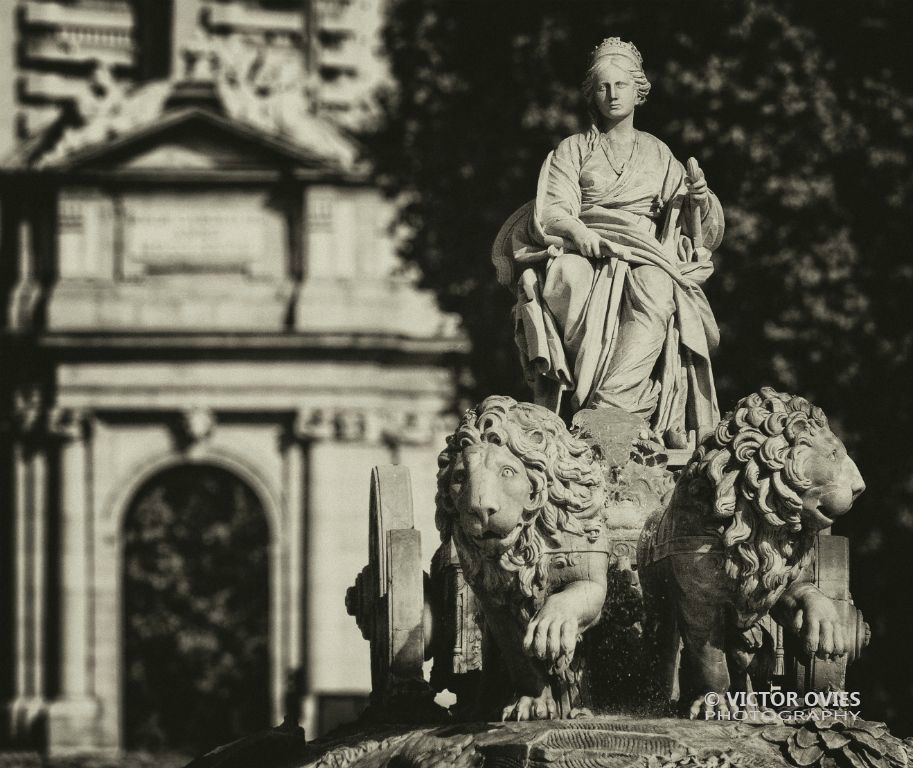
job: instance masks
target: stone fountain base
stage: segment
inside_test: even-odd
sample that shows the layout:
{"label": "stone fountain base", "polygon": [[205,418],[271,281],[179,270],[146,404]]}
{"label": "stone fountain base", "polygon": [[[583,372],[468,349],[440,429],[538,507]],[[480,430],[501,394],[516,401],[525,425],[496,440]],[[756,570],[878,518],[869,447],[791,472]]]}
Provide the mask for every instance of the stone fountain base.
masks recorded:
{"label": "stone fountain base", "polygon": [[848,713],[818,713],[819,717],[789,724],[780,721],[751,723],[638,718],[631,716],[597,716],[565,721],[537,722],[469,723],[430,727],[352,724],[316,741],[305,743],[300,731],[281,727],[223,747],[191,763],[192,768],[231,768],[256,765],[260,768],[435,768],[444,766],[494,768],[762,768],[781,766],[832,766],[898,768],[913,766],[913,740],[900,741],[889,734],[883,724],[867,722]]}

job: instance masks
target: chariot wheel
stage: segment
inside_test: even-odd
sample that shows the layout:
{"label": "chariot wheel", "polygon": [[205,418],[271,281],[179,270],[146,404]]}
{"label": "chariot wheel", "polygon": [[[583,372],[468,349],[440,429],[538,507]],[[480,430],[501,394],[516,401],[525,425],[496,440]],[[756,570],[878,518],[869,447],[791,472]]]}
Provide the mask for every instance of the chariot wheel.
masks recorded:
{"label": "chariot wheel", "polygon": [[374,692],[389,691],[397,681],[423,680],[422,666],[425,656],[427,630],[420,534],[414,527],[411,481],[408,469],[402,466],[379,466],[372,469],[369,514],[369,561],[347,593],[346,602],[349,613],[355,616],[363,635],[371,644],[372,688]]}

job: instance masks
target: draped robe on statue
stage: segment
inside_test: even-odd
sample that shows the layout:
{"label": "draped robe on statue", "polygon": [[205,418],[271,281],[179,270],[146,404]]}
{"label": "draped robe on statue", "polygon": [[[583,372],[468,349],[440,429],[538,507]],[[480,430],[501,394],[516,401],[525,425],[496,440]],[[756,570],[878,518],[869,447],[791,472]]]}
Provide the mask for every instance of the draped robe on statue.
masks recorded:
{"label": "draped robe on statue", "polygon": [[[709,357],[719,340],[718,329],[701,286],[714,269],[707,255],[694,250],[690,203],[686,199],[685,170],[662,141],[638,131],[629,159],[614,157],[606,136],[595,129],[566,138],[544,162],[535,201],[521,209],[504,225],[493,254],[502,281],[508,282],[507,255],[521,271],[516,318],[517,340],[530,379],[543,375],[572,392],[572,409],[612,405],[645,418],[660,435],[673,428],[702,434],[716,426],[719,416]],[[555,223],[574,218],[601,236],[603,258],[591,259],[578,254],[572,242],[549,233]],[[717,198],[711,194],[710,212],[700,218],[704,247],[712,252],[719,244],[723,233],[723,214]]]}

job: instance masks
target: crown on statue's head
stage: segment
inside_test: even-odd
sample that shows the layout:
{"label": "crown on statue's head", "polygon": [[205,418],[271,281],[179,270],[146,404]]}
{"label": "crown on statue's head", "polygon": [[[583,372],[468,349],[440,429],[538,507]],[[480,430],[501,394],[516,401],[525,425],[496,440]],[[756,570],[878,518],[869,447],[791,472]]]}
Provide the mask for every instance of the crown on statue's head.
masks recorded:
{"label": "crown on statue's head", "polygon": [[618,37],[609,37],[604,39],[601,43],[594,48],[592,59],[593,62],[602,57],[612,55],[621,55],[633,59],[642,69],[643,61],[641,54],[633,43],[623,41]]}

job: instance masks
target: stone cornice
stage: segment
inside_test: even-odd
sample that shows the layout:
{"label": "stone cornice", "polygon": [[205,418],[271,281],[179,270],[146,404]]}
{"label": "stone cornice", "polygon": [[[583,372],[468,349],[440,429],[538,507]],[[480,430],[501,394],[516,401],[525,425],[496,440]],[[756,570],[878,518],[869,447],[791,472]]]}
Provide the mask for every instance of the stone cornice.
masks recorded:
{"label": "stone cornice", "polygon": [[[392,446],[431,446],[453,427],[452,418],[435,412],[401,407],[329,406],[304,407],[295,411],[284,438],[304,443],[327,442],[362,444],[384,444]],[[14,432],[19,438],[37,441],[52,439],[67,441],[85,439],[91,434],[97,420],[105,421],[113,416],[118,424],[131,423],[131,416],[146,424],[152,419],[170,429],[181,450],[190,450],[212,438],[218,423],[215,409],[204,407],[192,407],[178,411],[167,409],[126,408],[93,410],[55,406],[45,408],[38,396],[18,395],[13,417],[3,425],[6,430]],[[277,408],[259,412],[243,411],[245,424],[274,423],[287,419],[288,410]]]}
{"label": "stone cornice", "polygon": [[392,334],[329,332],[304,332],[291,334],[193,333],[150,334],[144,333],[56,333],[17,338],[17,334],[6,334],[10,340],[37,347],[69,357],[90,358],[99,355],[114,357],[124,354],[134,359],[138,350],[145,354],[166,353],[183,350],[224,352],[235,357],[246,351],[273,351],[277,353],[317,353],[329,356],[357,357],[397,355],[438,357],[444,355],[466,355],[470,349],[468,340],[460,336],[417,337]]}

